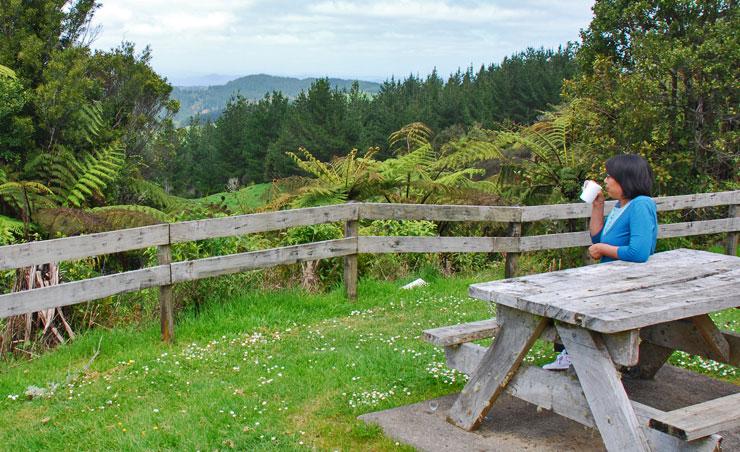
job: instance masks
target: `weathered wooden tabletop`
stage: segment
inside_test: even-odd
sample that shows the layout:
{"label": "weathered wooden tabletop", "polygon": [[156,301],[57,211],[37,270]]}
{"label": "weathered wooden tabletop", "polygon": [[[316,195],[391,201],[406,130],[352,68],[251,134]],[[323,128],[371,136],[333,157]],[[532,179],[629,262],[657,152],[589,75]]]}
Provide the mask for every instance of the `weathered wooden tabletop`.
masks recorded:
{"label": "weathered wooden tabletop", "polygon": [[558,320],[603,333],[613,333],[718,311],[728,308],[740,306],[740,258],[697,250],[680,249],[654,254],[646,263],[633,263],[618,261],[511,279],[470,285],[469,293],[474,298],[493,302],[533,314]]}

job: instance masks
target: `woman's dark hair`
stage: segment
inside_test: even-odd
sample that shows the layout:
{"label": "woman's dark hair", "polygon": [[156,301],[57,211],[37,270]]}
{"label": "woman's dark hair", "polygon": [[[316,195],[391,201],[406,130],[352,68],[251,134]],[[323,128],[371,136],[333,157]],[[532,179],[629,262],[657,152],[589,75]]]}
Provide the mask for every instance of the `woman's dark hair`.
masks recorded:
{"label": "woman's dark hair", "polygon": [[647,161],[642,156],[631,154],[618,155],[608,159],[605,165],[607,173],[619,183],[622,188],[623,192],[625,198],[630,200],[640,195],[651,196],[653,180],[653,173]]}

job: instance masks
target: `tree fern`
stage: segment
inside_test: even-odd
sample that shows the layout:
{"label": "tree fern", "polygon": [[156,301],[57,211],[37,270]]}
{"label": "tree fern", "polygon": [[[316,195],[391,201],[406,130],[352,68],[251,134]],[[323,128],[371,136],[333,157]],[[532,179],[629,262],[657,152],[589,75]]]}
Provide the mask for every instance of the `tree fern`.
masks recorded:
{"label": "tree fern", "polygon": [[48,185],[54,194],[54,199],[58,205],[66,207],[81,207],[87,204],[91,198],[103,198],[103,191],[111,181],[115,180],[124,163],[121,143],[115,142],[97,152],[84,152],[80,157],[76,157],[72,152],[62,147],[58,147],[54,153],[46,154],[40,154],[33,158],[26,167],[26,171],[37,178],[48,181]]}
{"label": "tree fern", "polygon": [[165,213],[151,207],[132,205],[116,205],[89,209],[59,208],[42,209],[37,212],[36,218],[43,231],[51,235],[62,235],[66,236],[144,226],[172,221],[171,217]]}
{"label": "tree fern", "polygon": [[134,202],[147,205],[168,212],[172,212],[186,209],[193,205],[193,201],[188,199],[169,194],[160,186],[152,182],[139,178],[132,178],[127,181],[128,187],[136,193],[137,198]]}

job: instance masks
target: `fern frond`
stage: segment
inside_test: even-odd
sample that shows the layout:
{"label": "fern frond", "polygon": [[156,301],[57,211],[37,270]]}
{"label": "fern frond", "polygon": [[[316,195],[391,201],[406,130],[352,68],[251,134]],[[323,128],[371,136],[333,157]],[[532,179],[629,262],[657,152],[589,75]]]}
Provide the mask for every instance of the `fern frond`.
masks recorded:
{"label": "fern frond", "polygon": [[178,211],[186,209],[195,203],[191,200],[169,194],[160,186],[150,181],[137,178],[127,180],[129,188],[137,195],[136,203],[145,204],[155,208],[169,212]]}
{"label": "fern frond", "polygon": [[75,162],[79,163],[79,167],[74,168],[74,163],[70,164],[67,168],[71,168],[72,175],[76,177],[76,181],[67,191],[62,202],[63,206],[68,206],[72,205],[76,207],[82,206],[88,197],[98,196],[102,196],[102,192],[106,187],[108,182],[114,180],[123,165],[123,158],[121,150],[121,145],[118,143],[113,143],[106,148],[94,154],[85,154],[82,163],[72,157]]}
{"label": "fern frond", "polygon": [[393,148],[400,145],[396,152],[401,154],[409,152],[413,149],[429,144],[432,133],[431,129],[423,123],[419,122],[414,122],[403,127],[389,136],[389,146]]}
{"label": "fern frond", "polygon": [[13,79],[16,79],[16,74],[13,70],[8,67],[1,65],[0,66],[0,76],[2,76]]}

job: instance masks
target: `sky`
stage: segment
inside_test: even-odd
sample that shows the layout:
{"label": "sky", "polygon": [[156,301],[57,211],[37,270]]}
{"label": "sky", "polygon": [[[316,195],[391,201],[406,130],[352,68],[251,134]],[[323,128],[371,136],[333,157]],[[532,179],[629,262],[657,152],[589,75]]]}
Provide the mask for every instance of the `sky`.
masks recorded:
{"label": "sky", "polygon": [[592,13],[593,0],[387,0],[365,1],[343,0],[207,0],[102,0],[102,6],[96,13],[92,24],[100,28],[93,47],[107,50],[127,41],[135,43],[138,50],[149,44],[153,53],[152,67],[175,84],[209,74],[240,76],[260,73],[288,76],[326,76],[381,81],[391,77],[402,78],[412,74],[424,76],[436,68],[442,77],[459,70],[499,62],[506,56],[530,47],[554,48],[569,41],[579,41],[579,30],[588,27]]}

